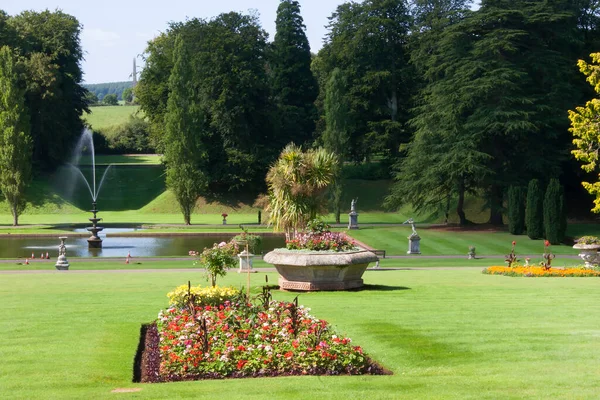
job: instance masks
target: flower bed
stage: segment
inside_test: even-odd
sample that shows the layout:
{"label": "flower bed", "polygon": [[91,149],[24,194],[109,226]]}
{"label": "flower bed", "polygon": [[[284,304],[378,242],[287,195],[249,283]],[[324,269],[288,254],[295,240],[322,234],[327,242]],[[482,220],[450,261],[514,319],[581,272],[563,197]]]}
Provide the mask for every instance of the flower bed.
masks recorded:
{"label": "flower bed", "polygon": [[165,311],[160,311],[155,330],[149,329],[150,336],[146,338],[146,348],[155,349],[159,362],[144,362],[155,366],[142,381],[156,382],[234,377],[249,377],[291,375],[382,374],[384,370],[370,360],[359,346],[355,346],[350,339],[336,334],[326,322],[310,315],[308,309],[294,303],[269,301],[267,306],[228,301],[218,306],[195,306],[192,314],[190,307],[171,307]]}
{"label": "flower bed", "polygon": [[518,266],[514,267],[502,266],[491,266],[481,271],[485,274],[498,275],[513,276],[536,277],[600,277],[600,271],[583,268],[546,268],[542,266]]}

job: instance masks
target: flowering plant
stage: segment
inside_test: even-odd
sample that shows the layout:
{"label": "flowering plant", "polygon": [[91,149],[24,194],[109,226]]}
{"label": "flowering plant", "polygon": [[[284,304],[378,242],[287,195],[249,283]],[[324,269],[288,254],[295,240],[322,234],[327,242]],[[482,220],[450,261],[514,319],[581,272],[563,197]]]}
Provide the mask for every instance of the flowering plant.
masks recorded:
{"label": "flowering plant", "polygon": [[589,236],[583,236],[576,240],[576,244],[585,245],[595,245],[600,244],[600,239],[597,237],[587,235]]}
{"label": "flowering plant", "polygon": [[503,275],[517,277],[588,277],[600,277],[600,271],[597,271],[584,268],[558,268],[552,267],[546,268],[543,266],[517,266],[513,267],[499,266],[493,266],[486,268],[482,271],[484,274],[497,275]]}
{"label": "flowering plant", "polygon": [[512,247],[511,252],[507,255],[506,256],[505,262],[507,262],[509,268],[513,265],[511,264],[518,262],[517,256],[515,255],[515,251],[516,241],[512,241]]}
{"label": "flowering plant", "polygon": [[231,302],[227,301],[218,306],[198,306],[192,311],[187,308],[180,309],[173,307],[159,313],[157,323],[160,357],[159,380],[178,380],[185,379],[287,375],[324,374],[332,375],[341,373],[358,374],[373,372],[375,368],[359,346],[354,346],[350,338],[337,335],[324,320],[320,320],[310,315],[308,309],[293,303],[272,301],[266,306]]}
{"label": "flowering plant", "polygon": [[542,256],[543,259],[542,266],[544,269],[549,270],[551,269],[551,263],[555,256],[552,252],[550,248],[551,243],[547,240],[545,240],[544,245],[544,252]]}
{"label": "flowering plant", "polygon": [[224,219],[229,215],[227,213],[222,213],[221,215]]}
{"label": "flowering plant", "polygon": [[210,248],[205,248],[202,253],[195,251],[190,251],[188,255],[198,257],[194,264],[199,263],[205,268],[207,276],[213,287],[216,285],[216,276],[226,276],[226,269],[235,267],[236,263],[236,256],[238,253],[238,249],[237,244],[233,241],[225,242],[216,243]]}
{"label": "flowering plant", "polygon": [[307,227],[308,232],[302,233],[298,233],[294,239],[286,240],[286,248],[290,250],[302,250],[325,251],[345,251],[357,249],[355,243],[349,240],[345,233],[334,232],[330,232],[328,225],[317,219],[308,222]]}
{"label": "flowering plant", "polygon": [[187,306],[191,302],[196,306],[204,306],[208,305],[217,306],[233,299],[240,295],[240,291],[232,287],[218,287],[220,286],[209,287],[182,285],[167,293],[169,300],[169,305],[172,307],[181,308]]}

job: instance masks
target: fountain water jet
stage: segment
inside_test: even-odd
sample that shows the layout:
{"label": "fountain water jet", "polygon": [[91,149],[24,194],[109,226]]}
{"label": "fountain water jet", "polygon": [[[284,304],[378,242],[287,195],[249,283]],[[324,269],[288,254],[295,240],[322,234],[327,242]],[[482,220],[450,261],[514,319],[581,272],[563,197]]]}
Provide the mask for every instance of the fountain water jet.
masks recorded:
{"label": "fountain water jet", "polygon": [[[103,219],[101,218],[97,218],[96,213],[97,215],[96,201],[101,188],[107,173],[112,165],[109,165],[104,172],[100,180],[98,187],[96,187],[96,177],[95,152],[92,134],[91,130],[85,129],[75,149],[75,155],[74,162],[68,165],[72,170],[77,171],[79,176],[81,177],[87,186],[92,199],[92,208],[93,218],[88,218],[92,223],[92,227],[85,228],[92,233],[88,241],[88,248],[102,248],[102,239],[98,236],[98,232],[102,231],[105,228],[97,226],[97,223]],[[83,173],[78,167],[79,161],[86,145],[90,151],[92,163],[92,186]]]}

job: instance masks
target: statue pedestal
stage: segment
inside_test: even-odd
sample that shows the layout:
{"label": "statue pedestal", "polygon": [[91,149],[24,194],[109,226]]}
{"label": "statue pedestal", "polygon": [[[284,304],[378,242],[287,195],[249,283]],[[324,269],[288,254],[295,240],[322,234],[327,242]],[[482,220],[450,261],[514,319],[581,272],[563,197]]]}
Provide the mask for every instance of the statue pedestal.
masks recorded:
{"label": "statue pedestal", "polygon": [[420,243],[421,237],[416,234],[414,234],[408,237],[409,242],[408,243],[408,249],[407,254],[421,254],[420,249]]}
{"label": "statue pedestal", "polygon": [[357,213],[354,211],[353,211],[349,213],[349,220],[348,229],[359,229],[358,224],[358,213]]}

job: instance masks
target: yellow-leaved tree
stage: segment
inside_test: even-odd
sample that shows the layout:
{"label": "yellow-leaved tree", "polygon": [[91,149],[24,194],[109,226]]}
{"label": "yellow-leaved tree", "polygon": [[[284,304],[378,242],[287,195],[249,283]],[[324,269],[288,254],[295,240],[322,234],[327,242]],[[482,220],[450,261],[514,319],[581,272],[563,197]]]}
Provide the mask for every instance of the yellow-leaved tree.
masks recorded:
{"label": "yellow-leaved tree", "polygon": [[[597,167],[600,147],[600,98],[594,98],[586,103],[584,107],[578,107],[573,111],[569,110],[569,118],[571,122],[571,126],[569,130],[573,135],[573,144],[577,147],[572,152],[576,159],[583,162],[582,169],[588,172],[596,171]],[[587,77],[586,80],[593,86],[595,91],[600,95],[600,53],[591,53],[592,63],[588,63],[583,60],[578,60],[578,65],[581,72]],[[582,184],[589,193],[595,196],[593,212],[600,213],[600,182],[582,182]]]}

